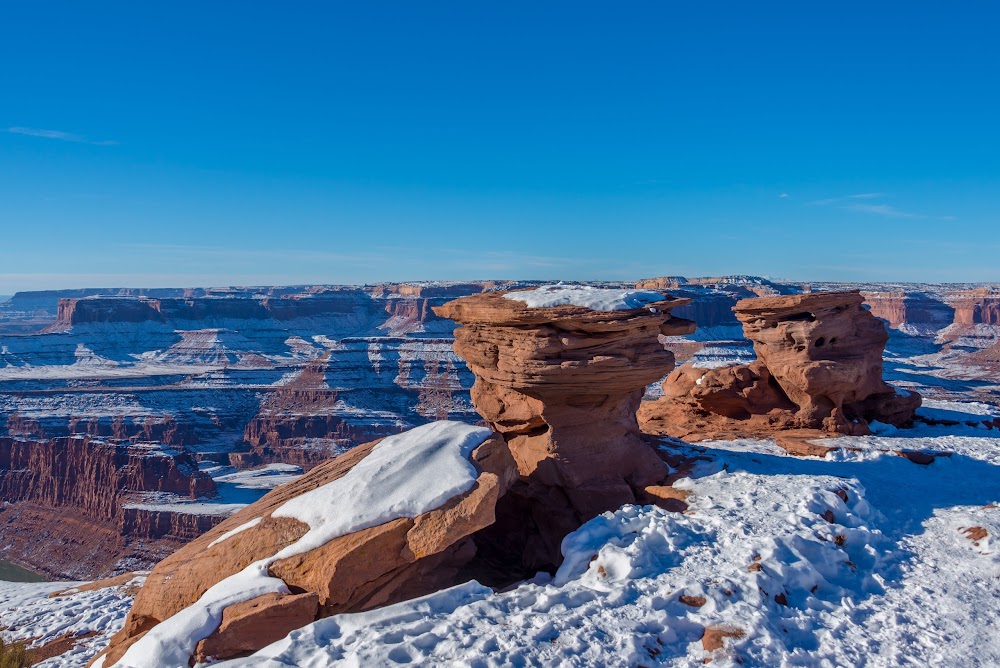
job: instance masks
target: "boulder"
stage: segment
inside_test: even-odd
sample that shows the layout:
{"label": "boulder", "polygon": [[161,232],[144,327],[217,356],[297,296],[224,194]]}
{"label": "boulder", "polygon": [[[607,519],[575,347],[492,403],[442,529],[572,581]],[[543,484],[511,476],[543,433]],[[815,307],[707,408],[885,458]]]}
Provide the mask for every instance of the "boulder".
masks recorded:
{"label": "boulder", "polygon": [[[110,642],[103,665],[110,666],[124,658],[123,666],[143,666],[178,660],[177,650],[197,658],[223,659],[250,653],[315,619],[345,612],[359,611],[420,596],[458,583],[456,572],[475,556],[476,548],[469,536],[492,523],[497,500],[517,478],[516,466],[502,438],[482,428],[451,422],[438,422],[362,446],[317,467],[301,478],[278,488],[156,565],[138,594],[124,627]],[[385,448],[402,448],[400,439],[439,439],[443,430],[458,434],[470,451],[466,457],[475,472],[468,489],[412,516],[405,511],[410,499],[408,492],[397,495],[405,509],[326,540],[318,516],[349,527],[351,509],[339,506],[316,507],[325,497],[321,495],[370,458],[379,446],[384,457],[373,469],[385,479],[402,485],[433,487],[440,470],[420,463],[428,460],[389,456]],[[288,508],[306,498],[307,515],[289,516]],[[208,623],[184,626],[191,615],[212,620]],[[247,585],[246,573],[258,569],[261,576]],[[219,598],[219,590],[229,590],[228,598]],[[271,590],[258,591],[261,581]]]}
{"label": "boulder", "polygon": [[758,359],[750,364],[703,370],[686,364],[663,381],[664,397],[642,405],[639,415],[644,431],[695,440],[745,436],[766,436],[782,430],[811,429],[828,433],[869,434],[868,423],[875,420],[901,427],[911,421],[921,398],[914,392],[899,392],[884,382],[882,356],[888,337],[884,324],[863,307],[863,298],[858,291],[813,293],[742,300],[733,308],[747,338],[752,342]]}
{"label": "boulder", "polygon": [[467,362],[476,379],[470,394],[475,408],[506,441],[518,465],[520,482],[504,502],[492,549],[503,549],[503,543],[523,550],[523,563],[528,569],[553,567],[561,561],[559,547],[562,537],[599,513],[642,499],[644,488],[661,482],[669,471],[654,449],[644,442],[635,416],[646,386],[667,374],[674,367],[674,358],[657,337],[693,332],[695,323],[670,316],[670,310],[690,301],[667,297],[639,308],[605,311],[570,305],[534,307],[496,292],[463,297],[435,309],[437,313],[462,325],[455,332],[455,352]]}

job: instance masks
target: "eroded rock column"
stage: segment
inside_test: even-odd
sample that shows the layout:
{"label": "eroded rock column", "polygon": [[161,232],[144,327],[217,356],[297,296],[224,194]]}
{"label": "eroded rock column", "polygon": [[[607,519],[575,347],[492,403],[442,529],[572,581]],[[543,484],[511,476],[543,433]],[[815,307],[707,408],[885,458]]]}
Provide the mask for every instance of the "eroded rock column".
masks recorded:
{"label": "eroded rock column", "polygon": [[670,309],[690,302],[670,298],[643,308],[620,311],[598,311],[576,306],[533,308],[497,293],[465,297],[436,308],[436,312],[463,325],[456,330],[455,352],[466,360],[477,379],[470,394],[477,411],[505,438],[518,465],[521,481],[509,495],[506,519],[498,507],[498,529],[517,532],[516,522],[532,524],[518,540],[527,540],[525,563],[540,567],[559,563],[558,545],[564,535],[601,512],[643,499],[644,488],[661,482],[668,472],[665,464],[641,436],[636,414],[646,386],[668,374],[674,365],[674,358],[657,337],[692,332],[695,323],[670,316]]}

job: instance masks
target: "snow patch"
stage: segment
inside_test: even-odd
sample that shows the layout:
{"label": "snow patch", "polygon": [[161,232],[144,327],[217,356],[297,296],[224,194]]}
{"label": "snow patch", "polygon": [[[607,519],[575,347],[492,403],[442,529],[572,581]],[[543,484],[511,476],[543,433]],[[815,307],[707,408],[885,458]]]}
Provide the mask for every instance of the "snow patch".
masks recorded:
{"label": "snow patch", "polygon": [[530,308],[547,308],[568,305],[587,308],[597,311],[616,311],[637,309],[665,299],[665,294],[647,290],[627,290],[600,288],[580,285],[567,285],[560,283],[553,285],[547,285],[531,290],[508,293],[503,296],[507,299],[523,302]]}
{"label": "snow patch", "polygon": [[225,533],[221,536],[211,542],[208,547],[209,548],[221,543],[235,535],[260,524],[263,518],[261,517],[257,517]]}

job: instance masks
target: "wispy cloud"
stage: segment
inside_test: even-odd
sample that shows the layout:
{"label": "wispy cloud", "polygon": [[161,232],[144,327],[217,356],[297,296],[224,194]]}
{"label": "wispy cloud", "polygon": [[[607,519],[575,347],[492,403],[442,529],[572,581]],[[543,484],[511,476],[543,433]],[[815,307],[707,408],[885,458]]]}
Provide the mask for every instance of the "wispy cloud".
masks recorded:
{"label": "wispy cloud", "polygon": [[816,200],[808,203],[809,205],[820,206],[828,206],[847,203],[857,200],[864,200],[875,199],[883,196],[883,193],[871,192],[873,193],[862,193]]}
{"label": "wispy cloud", "polygon": [[896,218],[921,218],[926,217],[921,215],[899,210],[890,205],[884,204],[852,204],[842,208],[854,211],[873,214],[887,217]]}
{"label": "wispy cloud", "polygon": [[119,142],[112,140],[91,140],[84,136],[57,130],[42,129],[18,126],[6,128],[6,132],[13,134],[50,139],[101,146],[106,146],[117,145]]}
{"label": "wispy cloud", "polygon": [[955,216],[934,216],[902,210],[884,202],[875,201],[886,197],[885,193],[875,192],[868,192],[814,200],[807,204],[811,206],[818,206],[833,207],[848,211],[879,216],[888,218],[905,219],[925,219],[930,218],[942,220],[955,220]]}

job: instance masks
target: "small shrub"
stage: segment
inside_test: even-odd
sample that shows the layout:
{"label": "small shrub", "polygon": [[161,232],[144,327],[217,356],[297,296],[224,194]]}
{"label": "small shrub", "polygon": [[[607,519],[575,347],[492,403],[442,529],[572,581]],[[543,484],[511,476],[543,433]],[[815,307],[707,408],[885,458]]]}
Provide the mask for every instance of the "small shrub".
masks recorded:
{"label": "small shrub", "polygon": [[30,654],[26,648],[24,643],[19,642],[9,643],[0,638],[0,668],[29,668],[32,664]]}

